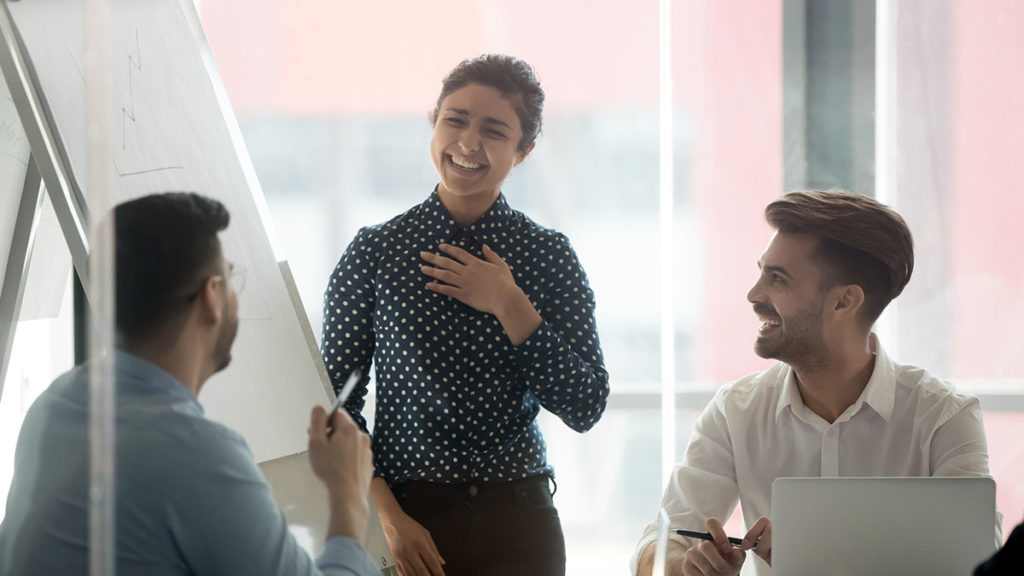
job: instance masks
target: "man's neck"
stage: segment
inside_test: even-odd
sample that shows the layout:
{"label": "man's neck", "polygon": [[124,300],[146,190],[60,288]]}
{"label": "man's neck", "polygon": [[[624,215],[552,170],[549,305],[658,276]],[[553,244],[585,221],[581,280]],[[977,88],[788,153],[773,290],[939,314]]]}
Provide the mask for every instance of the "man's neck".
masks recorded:
{"label": "man's neck", "polygon": [[811,410],[830,423],[839,418],[860,396],[867,385],[873,372],[875,357],[870,347],[870,343],[865,339],[863,344],[842,347],[830,352],[828,361],[816,369],[805,370],[793,365],[797,382],[804,404]]}
{"label": "man's neck", "polygon": [[121,346],[123,351],[147,361],[162,369],[177,380],[195,396],[197,396],[205,379],[202,370],[202,364],[199,358],[195,356],[195,348],[191,349],[178,345],[167,348],[156,345],[141,343],[133,343]]}

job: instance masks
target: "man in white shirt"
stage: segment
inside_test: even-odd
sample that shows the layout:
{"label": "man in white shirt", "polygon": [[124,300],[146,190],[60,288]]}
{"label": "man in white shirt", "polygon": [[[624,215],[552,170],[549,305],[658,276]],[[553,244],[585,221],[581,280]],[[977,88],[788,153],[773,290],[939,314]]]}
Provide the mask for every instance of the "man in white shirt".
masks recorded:
{"label": "man in white shirt", "polygon": [[[766,207],[766,220],[777,230],[759,261],[760,276],[747,295],[761,324],[754,347],[757,355],[781,361],[769,369],[721,387],[695,425],[683,462],[674,469],[662,501],[674,528],[709,531],[714,541],[697,541],[673,534],[669,544],[667,574],[736,576],[751,549],[759,559],[754,561],[758,575],[771,574],[771,482],[782,476],[988,476],[988,458],[980,402],[918,368],[895,363],[885,353],[870,328],[890,301],[901,293],[913,271],[913,241],[907,225],[896,212],[870,198],[844,192],[791,192]],[[631,564],[636,574],[651,575],[657,523],[647,526]],[[739,500],[748,530],[740,546],[729,544],[720,522],[731,515]]]}

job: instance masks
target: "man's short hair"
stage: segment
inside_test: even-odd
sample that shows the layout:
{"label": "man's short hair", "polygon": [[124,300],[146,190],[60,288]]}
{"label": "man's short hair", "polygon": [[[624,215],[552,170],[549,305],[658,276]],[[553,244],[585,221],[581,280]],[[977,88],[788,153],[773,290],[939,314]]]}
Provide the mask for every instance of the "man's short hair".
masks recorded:
{"label": "man's short hair", "polygon": [[900,294],[910,279],[914,265],[913,242],[911,233],[903,218],[889,207],[869,197],[840,190],[791,192],[766,206],[765,215],[768,223],[781,232],[813,235],[820,240],[815,255],[823,270],[821,290],[838,285],[857,284],[866,295],[860,316],[868,326],[874,323],[888,304]]}
{"label": "man's short hair", "polygon": [[194,193],[173,192],[142,197],[116,206],[114,210],[116,257],[116,324],[121,342],[148,341],[155,337],[176,337],[182,327],[194,297],[206,277],[223,272],[219,268],[221,252],[217,234],[228,226],[230,216],[223,203]]}

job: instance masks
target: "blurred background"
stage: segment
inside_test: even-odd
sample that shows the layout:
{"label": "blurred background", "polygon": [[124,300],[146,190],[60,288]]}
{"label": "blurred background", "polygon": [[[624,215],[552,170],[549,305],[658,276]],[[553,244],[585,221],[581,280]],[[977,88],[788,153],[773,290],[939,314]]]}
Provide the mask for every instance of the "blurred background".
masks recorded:
{"label": "blurred background", "polygon": [[[485,52],[511,53],[532,63],[548,95],[543,136],[527,161],[512,172],[503,189],[511,205],[570,237],[596,291],[599,329],[613,388],[606,414],[593,430],[580,436],[546,414],[541,420],[560,488],[556,498],[567,536],[569,575],[622,574],[642,529],[656,514],[668,463],[663,456],[663,378],[674,388],[673,460],[681,458],[693,423],[716,387],[769,365],[751,351],[757,323],[744,296],[757,275],[756,261],[772,233],[761,216],[765,204],[789,189],[842,187],[883,200],[903,213],[915,235],[917,258],[914,279],[877,325],[882,343],[899,362],[920,365],[981,397],[1004,532],[1024,518],[1024,313],[1024,200],[1016,170],[1024,152],[1023,4],[1012,0],[877,0],[689,0],[672,2],[667,23],[658,3],[617,0],[378,0],[372,3],[331,0],[204,0],[198,11],[313,328],[319,338],[323,292],[331,270],[359,227],[383,221],[426,199],[437,180],[427,152],[432,129],[427,120],[445,74],[462,59]],[[66,290],[57,318],[40,318],[23,309],[0,404],[0,494],[5,500],[20,421],[34,397],[72,365],[71,290]],[[659,69],[659,29],[665,24],[667,36],[671,68]],[[668,305],[656,293],[661,281],[670,281],[674,300]],[[671,86],[670,115],[658,106],[660,90]],[[661,245],[666,223],[672,230],[670,250]],[[670,170],[672,187],[665,190],[662,169]],[[671,152],[669,168],[659,162],[663,150]],[[671,196],[671,214],[662,214],[666,194]]]}

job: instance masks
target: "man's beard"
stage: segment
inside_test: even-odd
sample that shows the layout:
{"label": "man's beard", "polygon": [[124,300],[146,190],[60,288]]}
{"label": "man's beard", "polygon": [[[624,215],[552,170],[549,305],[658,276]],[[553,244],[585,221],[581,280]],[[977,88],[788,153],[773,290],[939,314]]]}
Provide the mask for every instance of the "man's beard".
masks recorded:
{"label": "man's beard", "polygon": [[216,371],[218,372],[225,369],[231,363],[231,349],[237,333],[238,327],[238,320],[237,315],[224,323],[215,343],[215,347]]}
{"label": "man's beard", "polygon": [[[804,369],[819,367],[827,362],[828,350],[823,337],[822,323],[824,294],[819,294],[807,308],[791,317],[784,319],[777,332],[767,337],[758,336],[754,346],[755,353],[764,358],[776,359]],[[755,303],[754,310],[759,316],[777,319],[781,318],[775,309],[765,304]]]}

